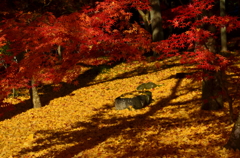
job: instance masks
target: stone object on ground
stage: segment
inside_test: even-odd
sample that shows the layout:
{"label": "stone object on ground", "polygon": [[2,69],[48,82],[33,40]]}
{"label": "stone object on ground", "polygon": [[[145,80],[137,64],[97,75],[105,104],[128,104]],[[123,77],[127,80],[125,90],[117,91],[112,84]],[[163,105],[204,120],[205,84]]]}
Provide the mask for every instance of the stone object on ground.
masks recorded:
{"label": "stone object on ground", "polygon": [[116,110],[121,110],[126,109],[131,107],[135,109],[140,109],[144,107],[149,104],[152,100],[152,93],[149,91],[143,91],[141,92],[137,91],[133,91],[133,92],[126,93],[115,99],[115,106]]}
{"label": "stone object on ground", "polygon": [[137,89],[138,90],[151,89],[156,87],[159,85],[156,85],[156,84],[152,82],[147,82],[149,83],[144,83],[138,86]]}

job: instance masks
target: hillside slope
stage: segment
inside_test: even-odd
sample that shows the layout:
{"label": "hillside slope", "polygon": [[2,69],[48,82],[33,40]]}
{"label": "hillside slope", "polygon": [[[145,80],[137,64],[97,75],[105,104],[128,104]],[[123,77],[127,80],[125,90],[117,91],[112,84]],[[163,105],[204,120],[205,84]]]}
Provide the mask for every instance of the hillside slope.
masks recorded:
{"label": "hillside slope", "polygon": [[[120,64],[110,69],[104,69],[89,82],[82,86],[71,89],[72,86],[63,87],[58,91],[52,91],[48,94],[56,95],[58,93],[64,93],[53,99],[44,107],[37,109],[30,109],[0,122],[0,158],[25,158],[29,157],[48,158],[72,158],[70,157],[96,158],[119,157],[117,158],[136,157],[142,158],[151,157],[185,157],[189,158],[206,157],[236,157],[240,152],[229,151],[221,148],[227,141],[232,125],[228,123],[228,117],[226,108],[220,111],[212,112],[200,111],[201,98],[200,82],[193,82],[188,79],[174,79],[176,73],[181,71],[183,67],[177,65],[176,61],[168,60],[170,61],[160,62],[163,68],[157,69],[153,63],[140,64],[136,63]],[[163,86],[151,89],[154,101],[144,109],[130,111],[129,109],[118,111],[114,109],[114,99],[124,93],[135,90],[138,85],[150,81]],[[29,100],[19,104],[15,99],[16,106],[29,106]],[[82,78],[78,83],[85,82],[86,78]],[[21,97],[23,100],[28,98]]]}

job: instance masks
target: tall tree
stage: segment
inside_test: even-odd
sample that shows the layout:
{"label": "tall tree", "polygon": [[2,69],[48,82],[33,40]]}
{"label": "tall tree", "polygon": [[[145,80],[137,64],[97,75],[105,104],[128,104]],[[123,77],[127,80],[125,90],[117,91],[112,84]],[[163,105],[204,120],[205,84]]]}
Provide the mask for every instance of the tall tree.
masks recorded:
{"label": "tall tree", "polygon": [[[163,21],[161,13],[160,0],[149,0],[150,8],[150,10],[146,10],[145,12],[142,10],[138,8],[138,11],[141,16],[143,20],[144,24],[146,30],[151,33],[152,37],[152,41],[155,42],[160,41],[164,39],[163,24],[162,20]],[[156,55],[155,51],[154,54],[155,55]]]}
{"label": "tall tree", "polygon": [[152,38],[153,42],[160,41],[164,39],[164,36],[162,24],[162,18],[160,8],[160,1],[158,0],[150,0],[150,7],[151,5],[150,14],[151,27],[152,33]]}
{"label": "tall tree", "polygon": [[[128,2],[123,5],[108,1],[106,2],[101,2],[98,8],[95,8],[94,15],[91,9],[87,9],[82,12],[77,12],[69,15],[56,18],[53,14],[49,13],[42,14],[29,12],[27,13],[19,12],[15,18],[7,19],[2,27],[4,31],[1,33],[5,38],[3,42],[10,42],[11,46],[9,50],[14,55],[8,56],[3,54],[2,57],[10,66],[1,81],[4,87],[3,90],[7,91],[11,88],[29,87],[29,80],[31,81],[33,90],[31,96],[37,99],[33,99],[33,103],[38,103],[33,107],[40,107],[40,102],[36,90],[36,83],[42,82],[46,76],[51,76],[51,80],[55,83],[60,83],[69,70],[73,69],[76,64],[82,60],[85,60],[89,58],[96,58],[103,55],[107,55],[99,51],[99,48],[108,51],[116,53],[109,53],[109,60],[118,60],[122,58],[134,59],[134,58],[139,60],[145,49],[137,49],[140,47],[149,49],[149,37],[145,31],[134,23],[132,29],[126,30],[121,34],[120,30],[111,30],[111,28],[118,19],[122,19],[123,21],[122,25],[128,26],[127,22],[130,16],[130,14],[122,10],[130,3]],[[59,66],[58,55],[51,53],[55,46],[58,46],[58,54],[61,54],[61,63]],[[18,63],[13,63],[12,60],[14,56],[21,56]],[[96,59],[90,64],[99,64]],[[64,49],[60,51],[60,47],[64,47]],[[8,86],[5,86],[5,84],[7,80]],[[130,54],[127,52],[129,51],[133,52]],[[115,11],[119,11],[117,15]],[[142,34],[138,34],[141,30]]]}
{"label": "tall tree", "polygon": [[[223,108],[223,95],[222,91],[223,91],[220,80],[220,75],[223,73],[220,71],[204,70],[203,73],[202,92],[202,99],[203,101],[201,109],[206,110],[218,110],[222,108]],[[209,37],[206,41],[203,46],[205,46],[205,49],[208,49],[212,54],[213,52],[214,56],[219,53],[217,49],[217,43],[215,38],[213,37]],[[208,31],[213,34],[216,34],[216,28],[215,26],[210,24],[205,24],[208,26],[206,26]],[[207,16],[209,17],[213,16],[213,10],[216,6],[210,10],[204,12],[203,16]],[[214,60],[210,62],[213,64],[214,64]]]}
{"label": "tall tree", "polygon": [[37,87],[36,87],[34,79],[33,78],[30,82],[30,87],[31,85],[30,92],[30,97],[32,102],[33,108],[38,108],[42,107],[42,106],[38,92]]}
{"label": "tall tree", "polygon": [[[221,71],[223,71],[231,67],[231,58],[228,59],[220,54],[220,48],[217,46],[220,45],[216,39],[219,35],[218,31],[222,26],[226,26],[227,30],[230,31],[236,28],[239,28],[239,23],[235,17],[223,16],[225,17],[218,16],[217,12],[220,9],[213,9],[213,6],[216,5],[215,0],[208,1],[204,1],[194,0],[188,5],[183,5],[176,8],[172,9],[177,15],[172,21],[173,26],[179,28],[185,28],[189,27],[190,29],[182,34],[176,35],[174,34],[167,39],[163,41],[157,46],[155,48],[156,51],[161,51],[165,54],[169,56],[173,55],[173,54],[182,56],[181,62],[183,63],[194,64],[199,71],[194,76],[198,77],[201,80],[203,80],[202,91],[202,101],[203,99],[202,109],[209,110],[216,110],[223,107],[223,91],[220,79],[222,75]],[[184,51],[180,53],[178,50],[183,48],[188,49],[188,51]],[[195,47],[195,51],[192,51],[194,47]]]}
{"label": "tall tree", "polygon": [[[222,73],[220,77],[221,85],[225,95],[226,95],[226,97],[229,107],[229,113],[231,122],[233,122],[233,101],[232,97],[231,97],[227,86],[226,85],[226,72],[224,71],[222,71]],[[221,49],[220,53],[223,55],[227,54],[228,53],[227,50],[228,52],[227,45],[227,35],[226,26],[222,26],[220,29],[221,43]],[[226,4],[225,0],[220,0],[220,16],[224,17],[226,14]]]}
{"label": "tall tree", "polygon": [[[226,26],[222,26],[220,30],[221,32],[221,52],[227,52],[227,37]],[[226,10],[225,12],[226,8],[225,10],[226,3],[225,5],[225,0],[220,0],[220,16],[222,16],[222,17],[226,15]]]}

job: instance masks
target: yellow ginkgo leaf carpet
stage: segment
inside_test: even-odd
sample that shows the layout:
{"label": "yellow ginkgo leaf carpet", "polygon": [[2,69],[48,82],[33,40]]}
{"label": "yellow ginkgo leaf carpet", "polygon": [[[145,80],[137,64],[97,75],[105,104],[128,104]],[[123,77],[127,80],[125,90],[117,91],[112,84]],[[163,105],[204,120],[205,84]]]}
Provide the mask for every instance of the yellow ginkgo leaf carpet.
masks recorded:
{"label": "yellow ginkgo leaf carpet", "polygon": [[[90,81],[86,83],[87,78],[80,78],[78,82],[81,86],[77,86],[61,87],[59,91],[51,91],[52,95],[63,94],[50,100],[47,105],[41,108],[15,112],[16,115],[0,120],[0,158],[78,158],[146,158],[164,157],[195,158],[199,157],[212,158],[235,158],[240,155],[239,151],[227,150],[221,147],[227,143],[233,124],[229,124],[229,118],[227,108],[219,111],[209,112],[200,110],[201,102],[201,97],[200,82],[194,82],[189,79],[174,79],[176,73],[182,71],[182,66],[175,65],[171,66],[171,61],[160,62],[161,67],[159,69],[155,67],[156,63],[146,63],[142,64],[135,62],[124,64],[120,64],[110,69],[106,69],[96,76]],[[154,101],[148,106],[142,109],[136,110],[115,110],[114,105],[114,99],[124,93],[136,90],[137,86],[147,82],[152,82],[162,86],[151,89]],[[16,111],[22,109],[17,106],[30,106],[26,96],[18,98],[26,101],[20,102],[15,100]],[[8,102],[14,102],[14,100],[9,97]],[[85,82],[84,86],[81,82]],[[44,93],[40,96],[44,97]]]}

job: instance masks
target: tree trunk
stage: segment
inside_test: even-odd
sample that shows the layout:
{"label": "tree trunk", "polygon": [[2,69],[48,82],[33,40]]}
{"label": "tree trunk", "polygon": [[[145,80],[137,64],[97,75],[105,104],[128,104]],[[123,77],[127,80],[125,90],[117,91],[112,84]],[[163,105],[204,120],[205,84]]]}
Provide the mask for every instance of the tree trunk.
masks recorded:
{"label": "tree trunk", "polygon": [[230,137],[227,143],[224,147],[228,149],[232,149],[236,150],[236,149],[240,150],[240,113],[239,113],[237,121],[235,123],[233,128],[232,129]]}
{"label": "tree trunk", "polygon": [[62,61],[62,49],[60,45],[58,45],[57,51],[59,58],[60,61]]}
{"label": "tree trunk", "polygon": [[160,4],[159,0],[150,0],[151,9],[150,12],[151,23],[152,35],[152,41],[155,42],[160,41],[164,39],[164,36],[162,24],[162,18],[160,10]]}
{"label": "tree trunk", "polygon": [[213,78],[209,79],[209,77],[205,77],[203,78],[202,87],[202,98],[203,102],[201,108],[203,110],[218,110],[222,108],[223,108],[223,103],[222,88],[219,79],[218,75],[222,72],[208,71],[203,72],[205,73],[209,76],[213,76]]}
{"label": "tree trunk", "polygon": [[[31,87],[29,91],[30,95],[30,98],[32,102],[33,106],[33,108],[37,108],[42,107],[39,95],[37,89],[36,85],[35,87],[35,82],[33,78],[32,78],[30,82],[30,85]],[[19,62],[24,58],[24,54],[28,51],[26,50],[25,52],[19,53],[16,57],[16,61]],[[59,49],[62,47],[58,46],[60,47]]]}
{"label": "tree trunk", "polygon": [[34,79],[33,79],[29,82],[31,82],[30,94],[30,98],[32,102],[33,106],[33,108],[38,108],[42,107],[39,95],[37,89],[37,87],[36,87]]}
{"label": "tree trunk", "polygon": [[[222,108],[223,108],[223,96],[222,92],[223,90],[221,85],[220,76],[222,75],[222,71],[217,71],[219,72],[206,70],[203,72],[209,76],[213,77],[214,78],[204,77],[203,76],[202,89],[202,98],[203,102],[201,108],[203,110],[218,110]],[[210,37],[206,43],[206,49],[207,49],[211,52],[216,54],[217,53],[216,46],[216,40],[212,37]],[[211,32],[215,32],[216,30],[216,28],[215,27],[210,25],[207,29]]]}
{"label": "tree trunk", "polygon": [[138,11],[142,18],[144,22],[144,26],[146,30],[150,33],[153,31],[151,31],[150,18],[150,12],[148,11],[145,13],[141,10],[138,9]]}
{"label": "tree trunk", "polygon": [[[211,78],[207,77],[203,77],[202,88],[202,98],[203,102],[201,108],[203,110],[218,110],[222,108],[223,108],[223,95],[222,91],[223,91],[221,84],[221,80],[220,80],[222,75],[222,71],[214,71],[204,70],[204,72],[207,76],[211,76]],[[212,37],[211,37],[206,41],[205,45],[205,49],[209,49],[207,50],[209,51],[216,54],[218,53],[216,45],[216,39]],[[203,14],[205,16],[209,16],[209,17],[213,15],[213,10],[216,8],[212,8],[212,10],[208,11],[204,11]],[[208,25],[207,28],[210,32],[214,33],[217,31],[216,30],[215,26],[211,25]],[[213,63],[211,64],[214,64],[214,60]]]}
{"label": "tree trunk", "polygon": [[[221,28],[221,52],[227,52],[227,39],[226,26],[222,27]],[[225,0],[220,0],[220,14],[221,16],[225,16]]]}
{"label": "tree trunk", "polygon": [[[223,88],[225,95],[226,93],[226,98],[228,103],[229,109],[230,121],[233,122],[233,100],[229,93],[228,87],[226,85],[226,81],[225,77],[222,76],[226,76],[226,74],[223,70],[221,81],[221,84]],[[228,53],[227,50],[228,52],[227,45],[227,39],[226,26],[222,27],[221,27],[220,31],[221,35],[221,53],[222,55]],[[225,6],[226,6],[225,0],[220,0],[220,16],[225,16],[226,12]]]}

